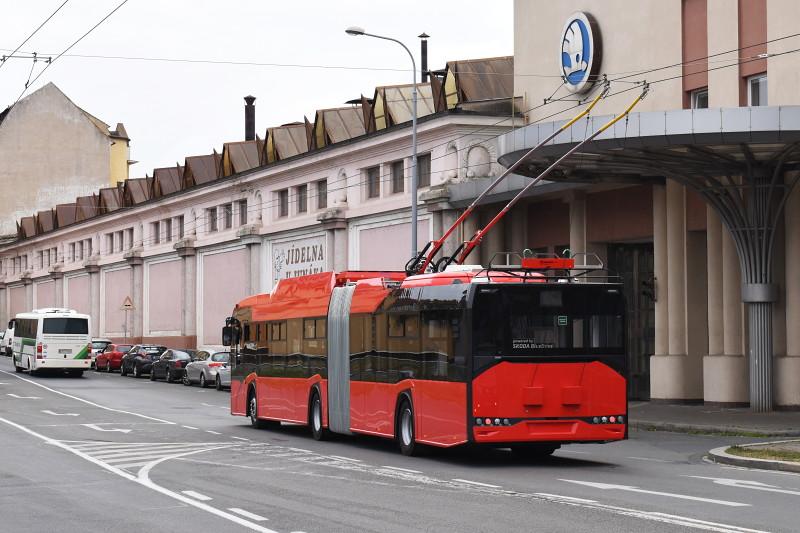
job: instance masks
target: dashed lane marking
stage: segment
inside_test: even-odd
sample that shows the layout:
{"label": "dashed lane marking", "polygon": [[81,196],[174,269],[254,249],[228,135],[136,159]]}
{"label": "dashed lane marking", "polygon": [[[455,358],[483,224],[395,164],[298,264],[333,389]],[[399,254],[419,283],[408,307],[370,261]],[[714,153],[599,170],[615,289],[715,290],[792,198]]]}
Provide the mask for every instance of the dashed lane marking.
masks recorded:
{"label": "dashed lane marking", "polygon": [[138,417],[166,424],[174,425],[176,423],[173,422],[133,412],[112,408],[72,395],[59,391],[13,373],[4,370],[0,370],[0,373],[2,373],[54,393],[107,411],[120,413]]}
{"label": "dashed lane marking", "polygon": [[245,441],[250,441],[250,439],[246,438],[239,437],[235,436],[231,436],[231,438],[238,440]]}
{"label": "dashed lane marking", "polygon": [[501,488],[501,486],[474,481],[463,479],[455,478],[451,480],[453,481],[482,487],[493,488]]}
{"label": "dashed lane marking", "polygon": [[27,399],[36,400],[40,399],[40,397],[32,396],[21,396],[14,393],[7,393],[7,396],[12,397],[18,399]]}
{"label": "dashed lane marking", "polygon": [[211,430],[204,430],[208,433],[216,435],[222,435],[220,434],[222,433]]}
{"label": "dashed lane marking", "polygon": [[240,508],[228,508],[228,510],[251,520],[258,521],[267,521],[268,518],[250,512]]}
{"label": "dashed lane marking", "polygon": [[673,493],[643,489],[633,486],[620,485],[576,480],[562,479],[558,480],[574,484],[582,485],[601,490],[615,490],[653,495],[679,499],[696,501],[732,507],[749,507],[751,504],[694,496],[685,494]]}
{"label": "dashed lane marking", "polygon": [[399,467],[389,466],[384,466],[380,467],[382,468],[404,472],[409,473],[420,474],[423,472],[416,470],[408,469]]}
{"label": "dashed lane marking", "polygon": [[61,413],[55,412],[51,410],[43,410],[40,412],[47,414],[55,416],[81,416],[77,413]]}
{"label": "dashed lane marking", "polygon": [[673,461],[666,460],[654,458],[642,457],[632,456],[628,456],[627,459],[628,459],[653,462],[664,463],[672,463]]}
{"label": "dashed lane marking", "polygon": [[183,490],[185,491],[180,491],[184,494],[191,497],[201,501],[210,501],[213,499],[210,497],[192,490]]}
{"label": "dashed lane marking", "polygon": [[185,425],[180,426],[186,429],[195,430],[196,430],[199,428],[191,426]]}

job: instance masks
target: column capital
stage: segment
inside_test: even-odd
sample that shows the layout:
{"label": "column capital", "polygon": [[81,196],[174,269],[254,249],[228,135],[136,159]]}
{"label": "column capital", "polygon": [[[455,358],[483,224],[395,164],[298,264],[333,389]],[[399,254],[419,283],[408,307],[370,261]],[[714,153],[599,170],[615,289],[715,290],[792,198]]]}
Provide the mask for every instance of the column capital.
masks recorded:
{"label": "column capital", "polygon": [[449,188],[445,185],[437,185],[419,193],[419,198],[425,205],[428,211],[431,212],[453,209],[449,202],[450,197]]}
{"label": "column capital", "polygon": [[93,274],[98,273],[100,269],[97,258],[92,257],[86,260],[83,264],[84,268],[88,273]]}
{"label": "column capital", "polygon": [[192,237],[187,237],[176,242],[173,246],[173,248],[177,253],[179,257],[188,257],[196,255],[196,249],[194,243],[195,239]]}
{"label": "column capital", "polygon": [[31,278],[31,273],[29,272],[23,272],[21,276],[20,277],[20,281],[26,286],[30,285],[34,282]]}
{"label": "column capital", "polygon": [[323,229],[346,229],[347,225],[347,221],[344,214],[344,210],[339,208],[334,208],[323,212],[317,216],[317,220],[322,224]]}
{"label": "column capital", "polygon": [[131,250],[123,255],[123,258],[128,262],[130,266],[141,266],[143,263],[143,259],[141,256],[141,252],[137,250]]}
{"label": "column capital", "polygon": [[48,270],[50,278],[54,280],[59,280],[63,278],[64,276],[63,272],[61,272],[61,266],[59,265],[54,265]]}

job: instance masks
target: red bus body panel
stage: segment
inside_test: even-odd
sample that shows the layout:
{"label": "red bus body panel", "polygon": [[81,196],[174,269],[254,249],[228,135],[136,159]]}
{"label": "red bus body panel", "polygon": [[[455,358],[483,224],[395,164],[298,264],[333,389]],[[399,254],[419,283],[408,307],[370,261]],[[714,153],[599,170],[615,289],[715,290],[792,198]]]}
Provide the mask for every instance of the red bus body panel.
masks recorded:
{"label": "red bus body panel", "polygon": [[599,362],[583,363],[520,363],[502,362],[488,369],[473,380],[472,386],[473,402],[471,416],[475,418],[527,419],[511,426],[474,426],[473,435],[476,442],[507,442],[541,440],[566,441],[594,441],[617,440],[625,437],[625,424],[592,424],[578,419],[606,415],[627,415],[626,383],[623,377],[605,364]]}

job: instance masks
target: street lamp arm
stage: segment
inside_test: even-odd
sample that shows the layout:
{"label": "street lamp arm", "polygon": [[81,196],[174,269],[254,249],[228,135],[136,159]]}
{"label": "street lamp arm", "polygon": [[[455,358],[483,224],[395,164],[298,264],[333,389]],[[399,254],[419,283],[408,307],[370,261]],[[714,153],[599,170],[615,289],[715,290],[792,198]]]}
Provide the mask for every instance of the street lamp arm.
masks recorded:
{"label": "street lamp arm", "polygon": [[393,38],[365,32],[363,35],[385,40],[394,42],[400,45],[408,54],[412,62],[413,69],[415,82],[416,82],[416,63],[413,55],[409,48],[405,44],[399,40]]}

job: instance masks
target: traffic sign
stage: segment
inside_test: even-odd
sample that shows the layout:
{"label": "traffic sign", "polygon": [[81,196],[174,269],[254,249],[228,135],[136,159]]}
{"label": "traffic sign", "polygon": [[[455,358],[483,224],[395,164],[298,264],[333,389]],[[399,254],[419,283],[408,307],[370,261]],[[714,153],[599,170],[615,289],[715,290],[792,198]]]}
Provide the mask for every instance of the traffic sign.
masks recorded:
{"label": "traffic sign", "polygon": [[135,308],[133,304],[132,300],[130,296],[127,296],[124,301],[122,305],[121,310],[126,310],[126,311],[130,310],[134,310]]}

